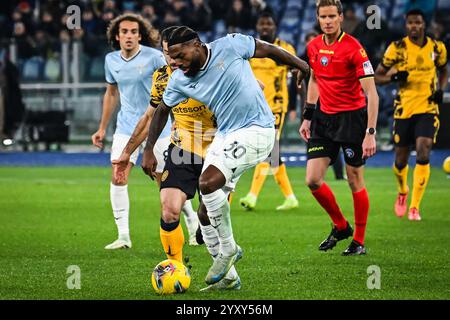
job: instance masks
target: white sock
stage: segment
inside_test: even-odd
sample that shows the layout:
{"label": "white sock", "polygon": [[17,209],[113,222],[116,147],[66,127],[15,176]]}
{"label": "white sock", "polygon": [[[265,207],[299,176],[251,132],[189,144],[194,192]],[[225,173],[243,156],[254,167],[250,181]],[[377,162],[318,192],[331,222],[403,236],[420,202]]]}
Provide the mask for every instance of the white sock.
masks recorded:
{"label": "white sock", "polygon": [[296,199],[296,196],[293,194],[292,194],[288,196],[287,195],[286,199]]}
{"label": "white sock", "polygon": [[190,236],[195,234],[199,224],[198,219],[197,213],[193,210],[192,204],[190,200],[186,200],[183,206],[182,211],[184,214],[185,222]]}
{"label": "white sock", "polygon": [[129,199],[127,185],[123,186],[118,186],[111,183],[110,190],[110,196],[113,213],[118,230],[119,239],[125,240],[129,240],[129,206],[130,208]]}
{"label": "white sock", "polygon": [[219,251],[220,242],[219,241],[217,232],[212,225],[208,225],[204,226],[200,224],[202,235],[204,241],[207,249],[213,259],[218,255]]}
{"label": "white sock", "polygon": [[[200,227],[202,234],[202,236],[208,251],[213,259],[213,261],[218,254],[219,252],[219,248],[220,242],[219,244],[218,234],[216,230],[212,225],[208,225],[204,226],[200,223]],[[234,265],[230,268],[230,269],[225,278],[230,279],[236,279],[238,275]]]}
{"label": "white sock", "polygon": [[230,256],[234,254],[236,250],[236,243],[233,236],[230,213],[230,207],[226,195],[222,189],[220,189],[212,193],[205,195],[201,195],[206,208],[211,225],[217,230],[220,244],[220,252],[226,256]]}

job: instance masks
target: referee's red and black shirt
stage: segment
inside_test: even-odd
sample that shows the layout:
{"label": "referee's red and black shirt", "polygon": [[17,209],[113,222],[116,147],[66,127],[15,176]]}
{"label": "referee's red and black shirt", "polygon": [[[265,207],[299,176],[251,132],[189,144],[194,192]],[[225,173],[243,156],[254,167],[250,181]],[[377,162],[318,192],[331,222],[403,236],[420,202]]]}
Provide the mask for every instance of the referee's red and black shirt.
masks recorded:
{"label": "referee's red and black shirt", "polygon": [[325,35],[320,35],[311,41],[307,48],[307,52],[309,59],[311,68],[313,69],[319,90],[320,100],[321,111],[328,114],[335,114],[340,112],[357,110],[366,106],[366,99],[359,80],[365,78],[374,77],[374,71],[366,52],[360,43],[353,37],[342,31],[336,42],[330,45],[325,44]]}

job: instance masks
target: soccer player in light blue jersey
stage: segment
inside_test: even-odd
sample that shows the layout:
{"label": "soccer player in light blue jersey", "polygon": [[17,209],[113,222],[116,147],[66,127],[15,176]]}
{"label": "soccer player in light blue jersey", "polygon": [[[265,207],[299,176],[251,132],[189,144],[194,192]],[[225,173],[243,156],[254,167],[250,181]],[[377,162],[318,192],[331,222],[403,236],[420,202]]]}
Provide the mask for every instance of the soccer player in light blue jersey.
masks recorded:
{"label": "soccer player in light blue jersey", "polygon": [[[132,14],[124,14],[112,21],[108,29],[108,41],[115,50],[107,55],[105,59],[105,74],[107,86],[103,102],[103,110],[99,129],[92,136],[92,141],[95,146],[102,148],[107,126],[114,111],[119,101],[121,107],[117,117],[117,122],[111,149],[111,161],[118,158],[129,139],[137,123],[149,105],[153,74],[155,70],[166,64],[162,53],[158,50],[153,48],[157,42],[154,28],[140,16]],[[129,174],[139,155],[139,150],[136,150],[131,157],[130,163],[127,168],[124,181],[117,181],[112,174],[110,189],[110,197],[113,213],[118,230],[118,239],[104,248],[109,249],[131,248],[131,242],[129,232],[129,198],[127,186]],[[169,119],[155,146],[155,152],[161,164],[156,171],[161,173],[164,165],[164,158],[163,154],[170,142],[170,130],[171,124]],[[112,163],[113,173],[115,169]]]}
{"label": "soccer player in light blue jersey", "polygon": [[164,94],[163,100],[156,110],[151,123],[148,137],[144,152],[142,167],[147,174],[153,176],[158,162],[153,151],[154,146],[172,107],[189,97],[202,102],[216,115],[218,130],[212,143],[208,149],[199,183],[201,194],[211,222],[218,234],[220,245],[219,253],[205,278],[206,284],[213,285],[219,282],[242,256],[242,250],[236,243],[233,236],[230,214],[230,208],[227,196],[243,173],[250,168],[263,161],[269,156],[275,140],[274,117],[248,62],[249,58],[270,58],[281,64],[288,65],[298,71],[298,86],[309,73],[309,67],[307,63],[279,47],[241,34],[231,34],[207,44],[201,42],[196,32],[184,25],[173,31],[168,40],[169,55],[175,61],[178,68],[172,75]]}

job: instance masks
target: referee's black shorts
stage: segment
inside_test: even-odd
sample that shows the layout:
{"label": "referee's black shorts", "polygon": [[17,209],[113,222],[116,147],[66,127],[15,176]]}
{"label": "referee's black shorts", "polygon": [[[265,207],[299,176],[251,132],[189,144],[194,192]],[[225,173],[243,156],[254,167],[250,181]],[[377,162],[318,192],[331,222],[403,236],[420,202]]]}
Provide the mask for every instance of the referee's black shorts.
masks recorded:
{"label": "referee's black shorts", "polygon": [[365,159],[362,158],[363,151],[362,144],[366,133],[367,123],[367,108],[365,107],[357,110],[342,112],[335,114],[329,114],[323,113],[320,109],[315,111],[311,124],[311,137],[307,145],[307,155],[308,159],[322,158],[327,157],[331,159],[330,165],[336,161],[340,148],[343,150],[345,162],[352,167],[359,167],[365,164]]}
{"label": "referee's black shorts", "polygon": [[198,183],[202,170],[204,159],[198,155],[182,149],[172,144],[170,144],[164,169],[162,175],[160,189],[169,188],[175,188],[179,189],[185,193],[188,199],[192,199],[195,195],[198,189]]}
{"label": "referee's black shorts", "polygon": [[408,147],[415,144],[417,137],[424,137],[433,139],[433,143],[435,143],[440,124],[438,116],[435,114],[416,114],[409,118],[405,119],[395,119],[394,122],[393,134],[394,140],[394,145],[398,147]]}

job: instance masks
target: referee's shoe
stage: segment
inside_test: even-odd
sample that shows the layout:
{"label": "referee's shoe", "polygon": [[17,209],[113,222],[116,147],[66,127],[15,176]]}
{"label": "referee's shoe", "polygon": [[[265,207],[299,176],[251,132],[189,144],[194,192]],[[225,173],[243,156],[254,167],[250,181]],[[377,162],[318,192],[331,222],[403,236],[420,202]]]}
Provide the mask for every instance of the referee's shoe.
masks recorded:
{"label": "referee's shoe", "polygon": [[336,246],[337,242],[348,238],[352,236],[353,234],[353,230],[350,224],[347,221],[347,226],[346,228],[342,230],[338,230],[336,226],[333,226],[333,227],[329,236],[320,244],[319,249],[319,250],[324,251],[326,251],[332,249]]}
{"label": "referee's shoe", "polygon": [[366,251],[365,246],[354,240],[352,240],[352,241],[346,250],[342,252],[342,255],[345,256],[361,255],[365,255],[366,253]]}

